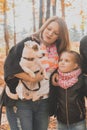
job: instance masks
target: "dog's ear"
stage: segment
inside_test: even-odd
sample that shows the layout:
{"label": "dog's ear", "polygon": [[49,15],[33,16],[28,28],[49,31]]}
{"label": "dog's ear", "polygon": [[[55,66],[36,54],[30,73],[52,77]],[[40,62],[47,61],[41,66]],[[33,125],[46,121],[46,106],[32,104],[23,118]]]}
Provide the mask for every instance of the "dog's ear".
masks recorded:
{"label": "dog's ear", "polygon": [[38,45],[33,45],[32,48],[34,51],[38,51],[39,49]]}

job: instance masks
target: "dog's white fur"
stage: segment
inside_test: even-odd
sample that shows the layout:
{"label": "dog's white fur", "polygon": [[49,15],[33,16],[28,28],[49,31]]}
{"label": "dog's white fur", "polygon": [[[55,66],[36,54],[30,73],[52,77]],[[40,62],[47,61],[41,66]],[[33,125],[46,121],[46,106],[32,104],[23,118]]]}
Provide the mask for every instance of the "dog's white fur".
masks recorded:
{"label": "dog's white fur", "polygon": [[[30,75],[31,77],[35,77],[35,73],[33,73],[41,69],[43,70],[43,74],[45,78],[47,78],[45,69],[43,67],[41,63],[40,58],[43,58],[43,53],[45,53],[41,50],[39,45],[35,42],[32,42],[32,41],[28,43],[26,41],[25,46],[23,50],[22,57],[20,63],[20,65],[24,71]],[[27,60],[26,59],[30,59],[31,58],[35,59],[31,61]],[[25,59],[24,60],[25,57],[27,58]]]}
{"label": "dog's white fur", "polygon": [[[33,41],[28,41],[30,42],[25,42],[24,45],[24,47],[21,59],[19,65],[20,63],[20,65],[24,71],[25,72],[31,76],[31,77],[35,77],[35,73],[34,72],[38,71],[43,70],[43,74],[45,79],[49,79],[48,78],[46,74],[46,72],[44,68],[41,63],[41,58],[43,58],[43,53],[46,53],[44,52],[40,49],[40,47],[37,43]],[[20,79],[19,82],[16,88],[16,92],[18,93],[15,94],[11,93],[9,87],[8,89],[8,85],[6,88],[6,92],[9,97],[16,100],[19,98],[21,99],[25,98],[25,99],[29,98],[27,99],[32,99],[32,92],[31,92],[27,90],[26,89]],[[28,82],[28,85],[32,90],[38,88],[37,84],[35,84]]]}

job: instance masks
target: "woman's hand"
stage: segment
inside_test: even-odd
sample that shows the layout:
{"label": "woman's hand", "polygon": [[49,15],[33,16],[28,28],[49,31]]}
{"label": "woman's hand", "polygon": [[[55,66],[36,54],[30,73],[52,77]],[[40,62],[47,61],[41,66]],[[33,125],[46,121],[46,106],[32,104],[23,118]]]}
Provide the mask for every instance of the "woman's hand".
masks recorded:
{"label": "woman's hand", "polygon": [[58,73],[55,73],[52,77],[52,83],[54,86],[58,86]]}
{"label": "woman's hand", "polygon": [[44,79],[43,71],[41,70],[36,74],[35,78],[31,77],[31,76],[24,72],[16,74],[15,77],[19,78],[20,79],[24,80],[28,82],[38,82]]}
{"label": "woman's hand", "polygon": [[38,82],[44,79],[43,71],[41,70],[36,74],[35,79],[36,81],[34,82]]}

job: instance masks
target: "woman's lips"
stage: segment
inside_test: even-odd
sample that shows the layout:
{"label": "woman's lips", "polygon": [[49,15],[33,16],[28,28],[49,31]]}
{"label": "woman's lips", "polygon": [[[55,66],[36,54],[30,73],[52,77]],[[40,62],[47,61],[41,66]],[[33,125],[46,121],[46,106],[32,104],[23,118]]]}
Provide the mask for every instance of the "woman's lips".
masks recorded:
{"label": "woman's lips", "polygon": [[47,39],[51,39],[51,37],[50,36],[46,36]]}

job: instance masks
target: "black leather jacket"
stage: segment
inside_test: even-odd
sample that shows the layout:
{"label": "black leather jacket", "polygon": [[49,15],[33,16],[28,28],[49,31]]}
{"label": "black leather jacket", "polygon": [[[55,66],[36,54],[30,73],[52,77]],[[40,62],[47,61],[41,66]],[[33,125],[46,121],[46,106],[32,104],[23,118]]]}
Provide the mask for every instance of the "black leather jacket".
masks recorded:
{"label": "black leather jacket", "polygon": [[78,122],[85,119],[85,113],[86,115],[85,107],[85,103],[84,96],[87,96],[87,88],[85,84],[87,84],[87,78],[85,81],[85,76],[81,75],[80,75],[78,79],[78,82],[71,87],[67,89],[64,89],[58,86],[59,87],[55,87],[51,85],[53,84],[50,84],[49,102],[50,110],[50,116],[55,115],[53,116],[57,116],[58,121],[62,122],[63,123],[68,125],[74,123]]}

